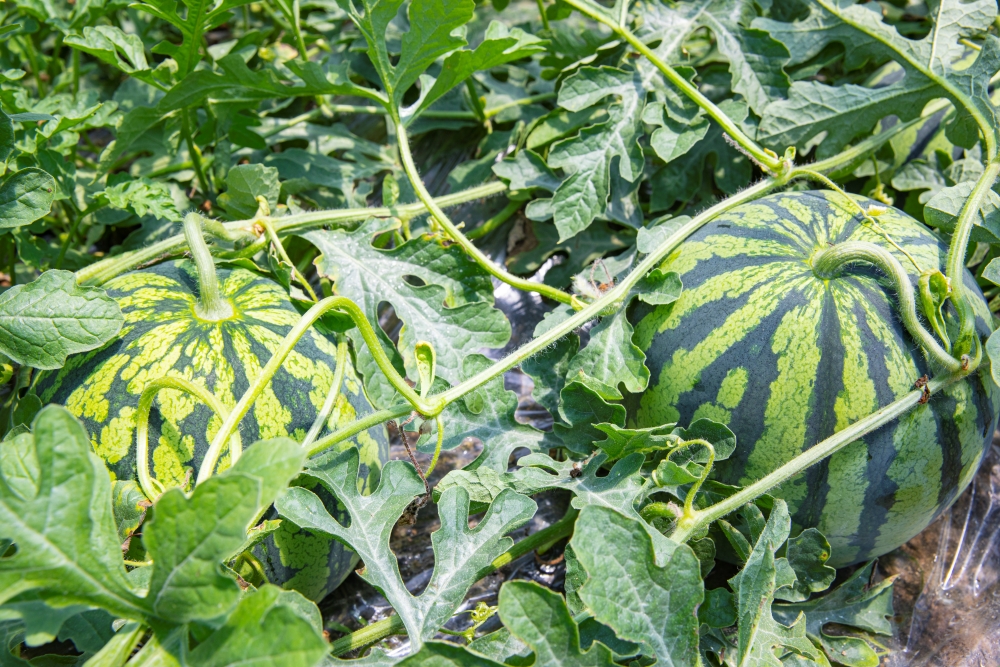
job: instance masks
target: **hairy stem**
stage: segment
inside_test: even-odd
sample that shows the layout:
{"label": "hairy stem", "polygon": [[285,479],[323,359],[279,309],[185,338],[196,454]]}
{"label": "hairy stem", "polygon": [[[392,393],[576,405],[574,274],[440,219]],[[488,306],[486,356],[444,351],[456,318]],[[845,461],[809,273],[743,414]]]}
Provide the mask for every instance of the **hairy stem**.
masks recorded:
{"label": "hairy stem", "polygon": [[328,448],[370,428],[394,419],[400,418],[412,412],[412,406],[408,403],[401,403],[386,409],[376,411],[341,428],[315,442],[308,451],[310,457],[314,456]]}
{"label": "hairy stem", "polygon": [[424,204],[433,217],[445,230],[450,238],[464,250],[467,255],[494,277],[520,290],[534,292],[558,302],[568,304],[572,302],[572,296],[563,291],[545,284],[524,279],[511,274],[499,266],[488,257],[457,228],[435,201],[422,182],[411,154],[405,128],[402,122],[396,122],[395,125],[400,156],[403,167],[418,197]]}
{"label": "hairy stem", "polygon": [[979,216],[980,207],[1000,173],[1000,158],[989,163],[978,180],[960,212],[953,232],[946,263],[946,273],[951,289],[951,299],[959,316],[960,328],[954,347],[956,353],[961,354],[971,352],[977,340],[975,334],[975,317],[972,306],[967,296],[964,281],[966,270],[965,264],[969,238]]}
{"label": "hairy stem", "polygon": [[[213,394],[204,387],[182,378],[168,376],[153,380],[145,385],[139,399],[136,416],[136,462],[138,483],[143,492],[151,501],[155,501],[165,490],[162,484],[150,475],[149,468],[148,427],[150,413],[156,396],[162,389],[170,389],[190,394],[210,407],[222,420],[228,415],[229,409]],[[234,434],[229,443],[232,462],[237,461],[241,451],[241,442],[238,434]]]}
{"label": "hairy stem", "polygon": [[202,162],[202,154],[200,149],[195,142],[191,127],[190,115],[187,109],[181,110],[181,125],[183,137],[187,145],[193,166],[200,186],[205,197],[210,199],[213,194]]}
{"label": "hairy stem", "polygon": [[193,260],[196,266],[198,276],[199,292],[198,302],[195,309],[198,317],[210,321],[218,321],[230,318],[233,314],[232,305],[221,296],[214,260],[208,247],[204,240],[201,215],[192,212],[187,214],[184,220],[184,234]]}
{"label": "hairy stem", "polygon": [[722,110],[706,97],[692,84],[661,59],[621,22],[608,14],[604,8],[589,0],[565,0],[565,2],[582,13],[606,25],[647,59],[677,88],[700,107],[722,127],[723,131],[737,143],[759,164],[775,175],[780,175],[789,168],[774,152],[763,148],[743,132]]}
{"label": "hairy stem", "polygon": [[934,336],[924,328],[917,314],[914,290],[908,275],[900,263],[887,249],[872,243],[857,241],[849,241],[822,249],[812,256],[812,267],[815,274],[824,281],[836,278],[848,264],[859,262],[874,265],[886,273],[896,288],[898,300],[898,311],[907,330],[922,348],[929,359],[937,365],[951,373],[962,371],[962,362],[950,355]]}
{"label": "hairy stem", "polygon": [[525,202],[520,201],[510,200],[503,209],[487,220],[481,225],[465,234],[466,238],[470,240],[474,240],[487,235],[501,226],[515,214]]}
{"label": "hairy stem", "polygon": [[[394,207],[358,208],[308,212],[280,217],[270,217],[269,221],[278,235],[288,235],[328,226],[333,226],[350,228],[370,217],[388,217],[393,216],[408,220],[428,212],[423,202]],[[184,251],[187,246],[184,234],[179,234],[144,248],[101,261],[84,268],[76,273],[78,285],[100,285],[127,271],[161,258]],[[493,182],[467,190],[436,198],[435,202],[439,207],[445,208],[487,197],[507,191],[507,186],[501,182]],[[224,223],[224,228],[231,231],[240,231],[252,226],[254,219]]]}
{"label": "hairy stem", "polygon": [[[720,502],[696,512],[690,520],[680,520],[670,539],[681,542],[718,519],[722,518],[803,471],[812,465],[828,457],[877,428],[896,419],[921,402],[926,393],[919,389],[908,394],[849,426],[798,455],[771,473]],[[932,394],[965,377],[966,373],[951,374],[942,379],[932,379],[925,388]]]}
{"label": "hairy stem", "polygon": [[319,413],[302,443],[302,447],[307,448],[313,443],[323,429],[333,410],[340,392],[345,374],[346,365],[348,360],[348,344],[346,338],[338,341],[336,360],[336,369],[330,390]]}

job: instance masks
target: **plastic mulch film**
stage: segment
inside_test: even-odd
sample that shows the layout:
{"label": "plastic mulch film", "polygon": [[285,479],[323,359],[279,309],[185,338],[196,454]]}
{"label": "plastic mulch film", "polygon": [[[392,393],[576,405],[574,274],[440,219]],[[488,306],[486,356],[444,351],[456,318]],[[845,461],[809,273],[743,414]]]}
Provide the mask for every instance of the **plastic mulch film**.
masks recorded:
{"label": "plastic mulch film", "polygon": [[891,574],[898,574],[895,599],[900,628],[895,649],[888,658],[887,667],[990,667],[1000,665],[1000,450],[995,442],[970,487],[953,507],[924,532],[901,549],[883,560],[884,570]]}

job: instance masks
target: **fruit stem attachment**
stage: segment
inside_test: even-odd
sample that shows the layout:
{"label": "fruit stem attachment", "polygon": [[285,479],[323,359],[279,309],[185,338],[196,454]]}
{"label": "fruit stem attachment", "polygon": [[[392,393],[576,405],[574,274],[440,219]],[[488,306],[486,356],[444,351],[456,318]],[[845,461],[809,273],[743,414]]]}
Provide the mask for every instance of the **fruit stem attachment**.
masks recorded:
{"label": "fruit stem attachment", "polygon": [[204,234],[202,226],[202,218],[199,214],[192,212],[186,215],[184,219],[184,234],[193,260],[197,269],[199,288],[199,296],[196,308],[196,314],[202,319],[210,321],[220,321],[232,317],[233,309],[230,303],[221,296],[214,260],[204,238]]}
{"label": "fruit stem attachment", "polygon": [[820,461],[828,457],[877,428],[896,419],[925,400],[927,393],[933,394],[966,376],[968,372],[961,372],[930,380],[925,388],[914,390],[893,402],[831,436],[798,455],[771,473],[752,483],[722,501],[694,513],[694,520],[678,526],[669,537],[676,542],[683,542],[713,522],[724,517]]}
{"label": "fruit stem attachment", "polygon": [[[140,487],[149,500],[154,502],[165,490],[164,486],[149,473],[148,428],[149,418],[155,397],[162,389],[170,389],[190,394],[210,407],[222,420],[228,416],[229,410],[215,395],[202,386],[182,378],[168,376],[155,379],[145,385],[139,399],[136,417],[136,458],[137,476]],[[238,459],[241,453],[241,442],[238,434],[234,434],[229,443],[232,464]]]}
{"label": "fruit stem attachment", "polygon": [[895,286],[898,297],[898,310],[906,329],[922,348],[929,360],[951,373],[963,370],[961,361],[947,352],[933,335],[924,328],[917,315],[914,289],[907,274],[900,263],[887,249],[872,243],[859,241],[849,241],[822,249],[812,256],[812,268],[817,277],[827,281],[836,277],[849,263],[862,262],[874,265],[886,273]]}

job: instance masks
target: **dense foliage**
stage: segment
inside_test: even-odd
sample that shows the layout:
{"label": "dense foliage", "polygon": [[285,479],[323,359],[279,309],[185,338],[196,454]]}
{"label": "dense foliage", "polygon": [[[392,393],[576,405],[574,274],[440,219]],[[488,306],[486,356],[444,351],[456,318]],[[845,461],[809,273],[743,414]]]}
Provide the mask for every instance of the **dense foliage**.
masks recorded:
{"label": "dense foliage", "polygon": [[[353,650],[361,665],[879,665],[892,624],[892,582],[860,560],[898,546],[964,489],[996,424],[1000,345],[989,310],[1000,309],[1000,126],[993,84],[1000,74],[996,0],[696,0],[690,1],[474,0],[10,0],[0,8],[0,368],[4,384],[0,433],[0,664],[200,665],[340,663]],[[838,282],[861,314],[849,319],[820,294],[810,323],[841,341],[795,339],[810,360],[856,346],[839,386],[818,386],[826,370],[720,362],[700,385],[709,358],[684,363],[672,350],[704,339],[725,350],[751,335],[776,346],[776,325],[719,329],[734,306],[698,302],[697,286],[714,277],[735,291],[736,268],[774,266],[781,251],[816,285]],[[359,575],[387,598],[394,615],[356,630],[327,626],[316,603],[357,561]],[[496,607],[463,605],[473,584],[519,557],[554,545],[565,552],[566,580],[559,593],[522,580],[504,583]],[[408,589],[389,543],[393,527],[430,502],[438,512],[433,575],[419,594]],[[780,425],[799,439],[781,451],[734,412],[752,374],[756,407],[778,406]],[[534,381],[533,397],[553,415],[551,431],[520,422],[502,376],[517,366]],[[508,535],[536,515],[536,494],[555,489],[569,500],[566,517],[516,543]],[[482,447],[476,461],[430,488],[426,478],[442,451],[470,442]],[[787,312],[796,278],[766,279],[757,316]],[[386,421],[433,460],[385,462]],[[836,502],[854,505],[862,518],[851,527],[817,518]],[[547,311],[537,326],[512,315],[517,299]],[[394,633],[409,637],[403,654],[372,645]],[[805,501],[793,489],[812,484],[827,495]],[[888,448],[924,438],[893,460]],[[861,325],[886,332],[876,348]],[[864,533],[901,523],[888,538]],[[794,393],[799,412],[774,397]]]}

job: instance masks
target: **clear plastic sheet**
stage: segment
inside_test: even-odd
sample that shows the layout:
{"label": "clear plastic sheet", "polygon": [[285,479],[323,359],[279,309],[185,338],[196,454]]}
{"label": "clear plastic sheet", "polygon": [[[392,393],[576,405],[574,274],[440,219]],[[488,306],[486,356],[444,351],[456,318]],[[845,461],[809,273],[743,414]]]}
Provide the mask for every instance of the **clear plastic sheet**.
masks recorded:
{"label": "clear plastic sheet", "polygon": [[927,529],[904,547],[882,559],[883,572],[898,575],[895,600],[899,632],[886,667],[991,667],[1000,665],[1000,449],[996,440],[972,484],[955,504]]}

